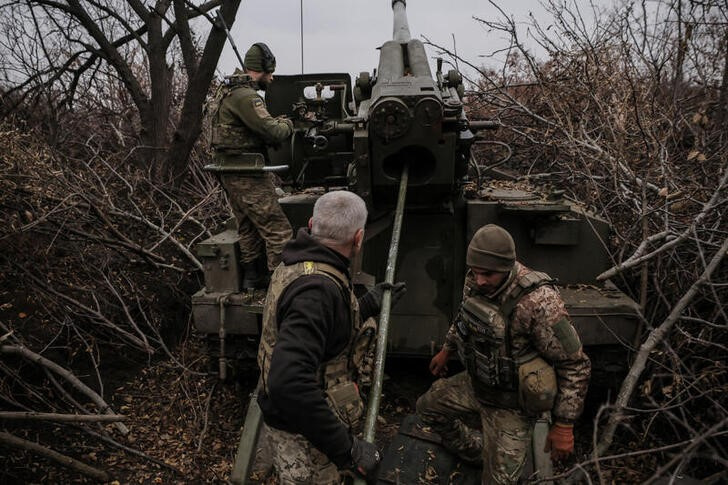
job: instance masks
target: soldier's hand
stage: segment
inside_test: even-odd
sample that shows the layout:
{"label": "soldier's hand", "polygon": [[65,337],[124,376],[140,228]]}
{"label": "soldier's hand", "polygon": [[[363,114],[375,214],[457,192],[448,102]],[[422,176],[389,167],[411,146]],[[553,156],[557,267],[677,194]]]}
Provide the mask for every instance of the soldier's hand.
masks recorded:
{"label": "soldier's hand", "polygon": [[376,479],[381,457],[379,452],[374,444],[368,442],[360,439],[354,436],[351,452],[351,458],[357,472],[362,475],[366,479],[368,483],[374,483]]}
{"label": "soldier's hand", "polygon": [[394,307],[399,301],[405,295],[407,290],[405,282],[398,282],[391,285],[391,307]]}
{"label": "soldier's hand", "polygon": [[294,124],[292,120],[286,116],[282,115],[279,116],[275,118],[277,119],[277,120],[284,123],[290,127],[292,129],[294,128]]}
{"label": "soldier's hand", "polygon": [[440,352],[433,357],[430,363],[429,368],[432,374],[438,377],[443,377],[446,375],[448,368],[447,363],[450,357],[450,352],[443,348]]}
{"label": "soldier's hand", "polygon": [[378,314],[381,309],[384,292],[387,288],[391,290],[391,307],[394,307],[406,292],[406,284],[403,282],[392,284],[385,282],[381,282],[369,291],[367,297],[369,297],[375,306]]}
{"label": "soldier's hand", "polygon": [[551,428],[547,436],[544,451],[547,452],[551,451],[551,460],[557,462],[566,459],[574,450],[574,442],[573,425],[556,422]]}

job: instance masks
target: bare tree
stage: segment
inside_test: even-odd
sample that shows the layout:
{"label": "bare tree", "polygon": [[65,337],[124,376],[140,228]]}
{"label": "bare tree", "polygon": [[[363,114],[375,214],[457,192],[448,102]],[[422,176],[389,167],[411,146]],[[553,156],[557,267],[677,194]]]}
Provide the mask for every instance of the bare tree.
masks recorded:
{"label": "bare tree", "polygon": [[[32,0],[27,2],[13,1],[1,4],[2,20],[0,24],[0,51],[3,58],[6,106],[6,114],[22,101],[32,99],[37,107],[53,119],[74,108],[74,103],[98,103],[97,107],[118,115],[125,115],[128,127],[139,139],[142,145],[137,158],[150,166],[156,177],[178,179],[184,175],[189,154],[200,132],[203,104],[227,35],[218,22],[211,26],[204,48],[200,49],[193,24],[201,28],[207,26],[213,9],[219,7],[218,13],[229,26],[234,22],[240,0],[212,0],[196,4],[188,0],[158,0],[150,3],[139,0],[80,1],[76,0]],[[128,113],[129,102],[135,107],[135,113]]]}

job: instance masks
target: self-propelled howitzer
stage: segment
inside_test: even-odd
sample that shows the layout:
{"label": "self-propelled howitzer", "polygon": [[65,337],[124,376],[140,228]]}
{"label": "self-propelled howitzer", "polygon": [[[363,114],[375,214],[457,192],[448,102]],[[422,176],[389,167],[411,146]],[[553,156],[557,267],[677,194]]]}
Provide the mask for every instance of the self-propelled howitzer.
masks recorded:
{"label": "self-propelled howitzer", "polygon": [[[386,344],[388,355],[429,358],[438,351],[461,302],[467,243],[479,227],[492,223],[504,227],[514,238],[519,261],[558,279],[561,294],[593,365],[592,384],[614,385],[612,379],[626,368],[624,344],[632,342],[639,317],[636,303],[615,288],[598,283],[595,277],[612,265],[606,247],[610,231],[608,223],[579,205],[564,199],[559,191],[540,189],[503,172],[476,162],[471,156],[471,146],[485,139],[481,130],[499,126],[492,120],[469,121],[464,112],[462,76],[454,69],[444,73],[439,58],[433,73],[422,42],[410,36],[404,0],[393,0],[394,35],[381,46],[378,67],[372,72],[361,72],[353,84],[347,73],[306,74],[276,77],[265,95],[270,114],[292,118],[296,129],[290,142],[269,152],[269,165],[288,169],[279,173],[286,194],[278,200],[294,228],[306,226],[316,200],[325,190],[353,190],[366,201],[369,211],[363,253],[351,263],[354,283],[361,290],[386,278],[390,243],[397,233],[399,248],[396,263],[396,281],[406,281],[408,292],[392,311]],[[255,357],[265,291],[243,292],[236,230],[233,226],[196,246],[205,268],[205,287],[193,296],[194,321],[198,331],[209,336],[221,376],[240,360]],[[397,470],[399,483],[415,483],[423,468],[401,467],[389,456],[383,478],[386,483],[396,483],[388,474]],[[394,212],[404,166],[408,172],[401,230],[393,228]],[[241,457],[252,450],[247,437],[241,443]],[[240,479],[244,461],[237,460],[235,479]],[[412,422],[405,422],[401,429],[418,434]],[[449,464],[433,465],[446,478]],[[246,426],[246,436],[255,436],[254,430]]]}

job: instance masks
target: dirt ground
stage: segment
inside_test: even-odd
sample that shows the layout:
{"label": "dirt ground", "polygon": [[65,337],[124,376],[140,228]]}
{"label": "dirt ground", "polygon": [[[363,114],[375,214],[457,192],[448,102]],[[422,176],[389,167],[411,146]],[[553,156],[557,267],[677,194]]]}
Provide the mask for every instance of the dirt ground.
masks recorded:
{"label": "dirt ground", "polygon": [[[59,452],[107,472],[112,484],[162,484],[225,483],[230,476],[250,394],[258,380],[254,364],[234,382],[220,382],[216,376],[206,373],[210,366],[203,340],[193,336],[182,343],[173,353],[175,361],[166,359],[143,368],[135,375],[106,390],[105,396],[116,412],[127,416],[125,423],[131,431],[124,437],[110,424],[85,427],[92,435],[77,426],[55,424],[35,427],[28,431],[27,423],[16,431],[23,438],[38,442]],[[386,364],[384,389],[376,435],[379,446],[384,448],[396,433],[403,418],[413,412],[417,397],[429,388],[432,379],[427,370],[427,361],[422,359],[389,359]],[[4,454],[0,458],[0,484],[96,483],[96,481],[31,453],[0,448]],[[585,456],[591,434],[590,419],[583,419],[577,430],[577,456]],[[111,438],[103,438],[102,430]]]}
{"label": "dirt ground", "polygon": [[[124,437],[110,424],[85,426],[91,435],[78,426],[53,424],[36,426],[22,434],[20,427],[15,431],[23,438],[37,442],[108,473],[112,483],[124,484],[141,483],[178,484],[201,483],[224,483],[230,476],[250,393],[257,379],[254,368],[235,382],[221,383],[216,376],[205,374],[208,366],[204,343],[200,339],[190,338],[173,352],[177,363],[168,359],[144,368],[135,376],[106,391],[105,396],[117,413],[127,416],[125,423],[131,431]],[[387,442],[395,433],[402,418],[413,411],[416,397],[430,385],[425,363],[421,361],[393,362],[384,385],[384,396],[377,434],[378,442]],[[0,484],[91,483],[95,481],[29,452],[1,448]],[[102,439],[102,431],[108,434],[113,441]],[[420,367],[421,372],[411,372]]]}

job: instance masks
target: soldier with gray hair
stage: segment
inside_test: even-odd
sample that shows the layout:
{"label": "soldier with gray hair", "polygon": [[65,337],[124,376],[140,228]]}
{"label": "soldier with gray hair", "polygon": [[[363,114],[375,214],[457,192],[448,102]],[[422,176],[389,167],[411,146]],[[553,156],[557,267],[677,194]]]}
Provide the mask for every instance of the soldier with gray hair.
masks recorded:
{"label": "soldier with gray hair", "polygon": [[448,333],[441,351],[431,360],[430,369],[435,376],[445,377],[448,359],[457,351],[467,370],[450,377],[437,380],[417,402],[417,413],[422,421],[440,434],[444,444],[467,461],[483,464],[482,484],[517,484],[524,465],[536,418],[544,412],[550,412],[554,420],[545,442],[553,460],[562,460],[572,453],[574,448],[573,424],[581,414],[590,376],[590,364],[553,280],[544,273],[532,270],[517,261],[514,241],[506,229],[489,223],[478,230],[468,246],[466,260],[468,267],[460,312]]}
{"label": "soldier with gray hair", "polygon": [[335,191],[327,194],[319,199],[314,206],[313,215],[310,221],[311,236],[318,241],[340,246],[355,241],[357,232],[361,231],[362,238],[367,216],[367,210],[364,201],[359,197],[352,193],[344,191]]}
{"label": "soldier with gray hair", "polygon": [[[358,370],[363,358],[362,352],[373,335],[373,317],[379,313],[385,284],[381,283],[358,299],[354,294],[349,267],[351,259],[361,251],[367,214],[365,203],[358,195],[346,191],[335,191],[324,194],[316,201],[308,229],[302,229],[283,248],[282,262],[274,272],[264,307],[262,334],[258,354],[262,385],[258,399],[273,453],[273,465],[280,484],[340,484],[340,471],[352,470],[370,480],[374,480],[379,461],[379,453],[376,446],[357,437],[354,430],[361,418],[363,407],[357,384]],[[391,286],[393,305],[405,292],[403,282]]]}

